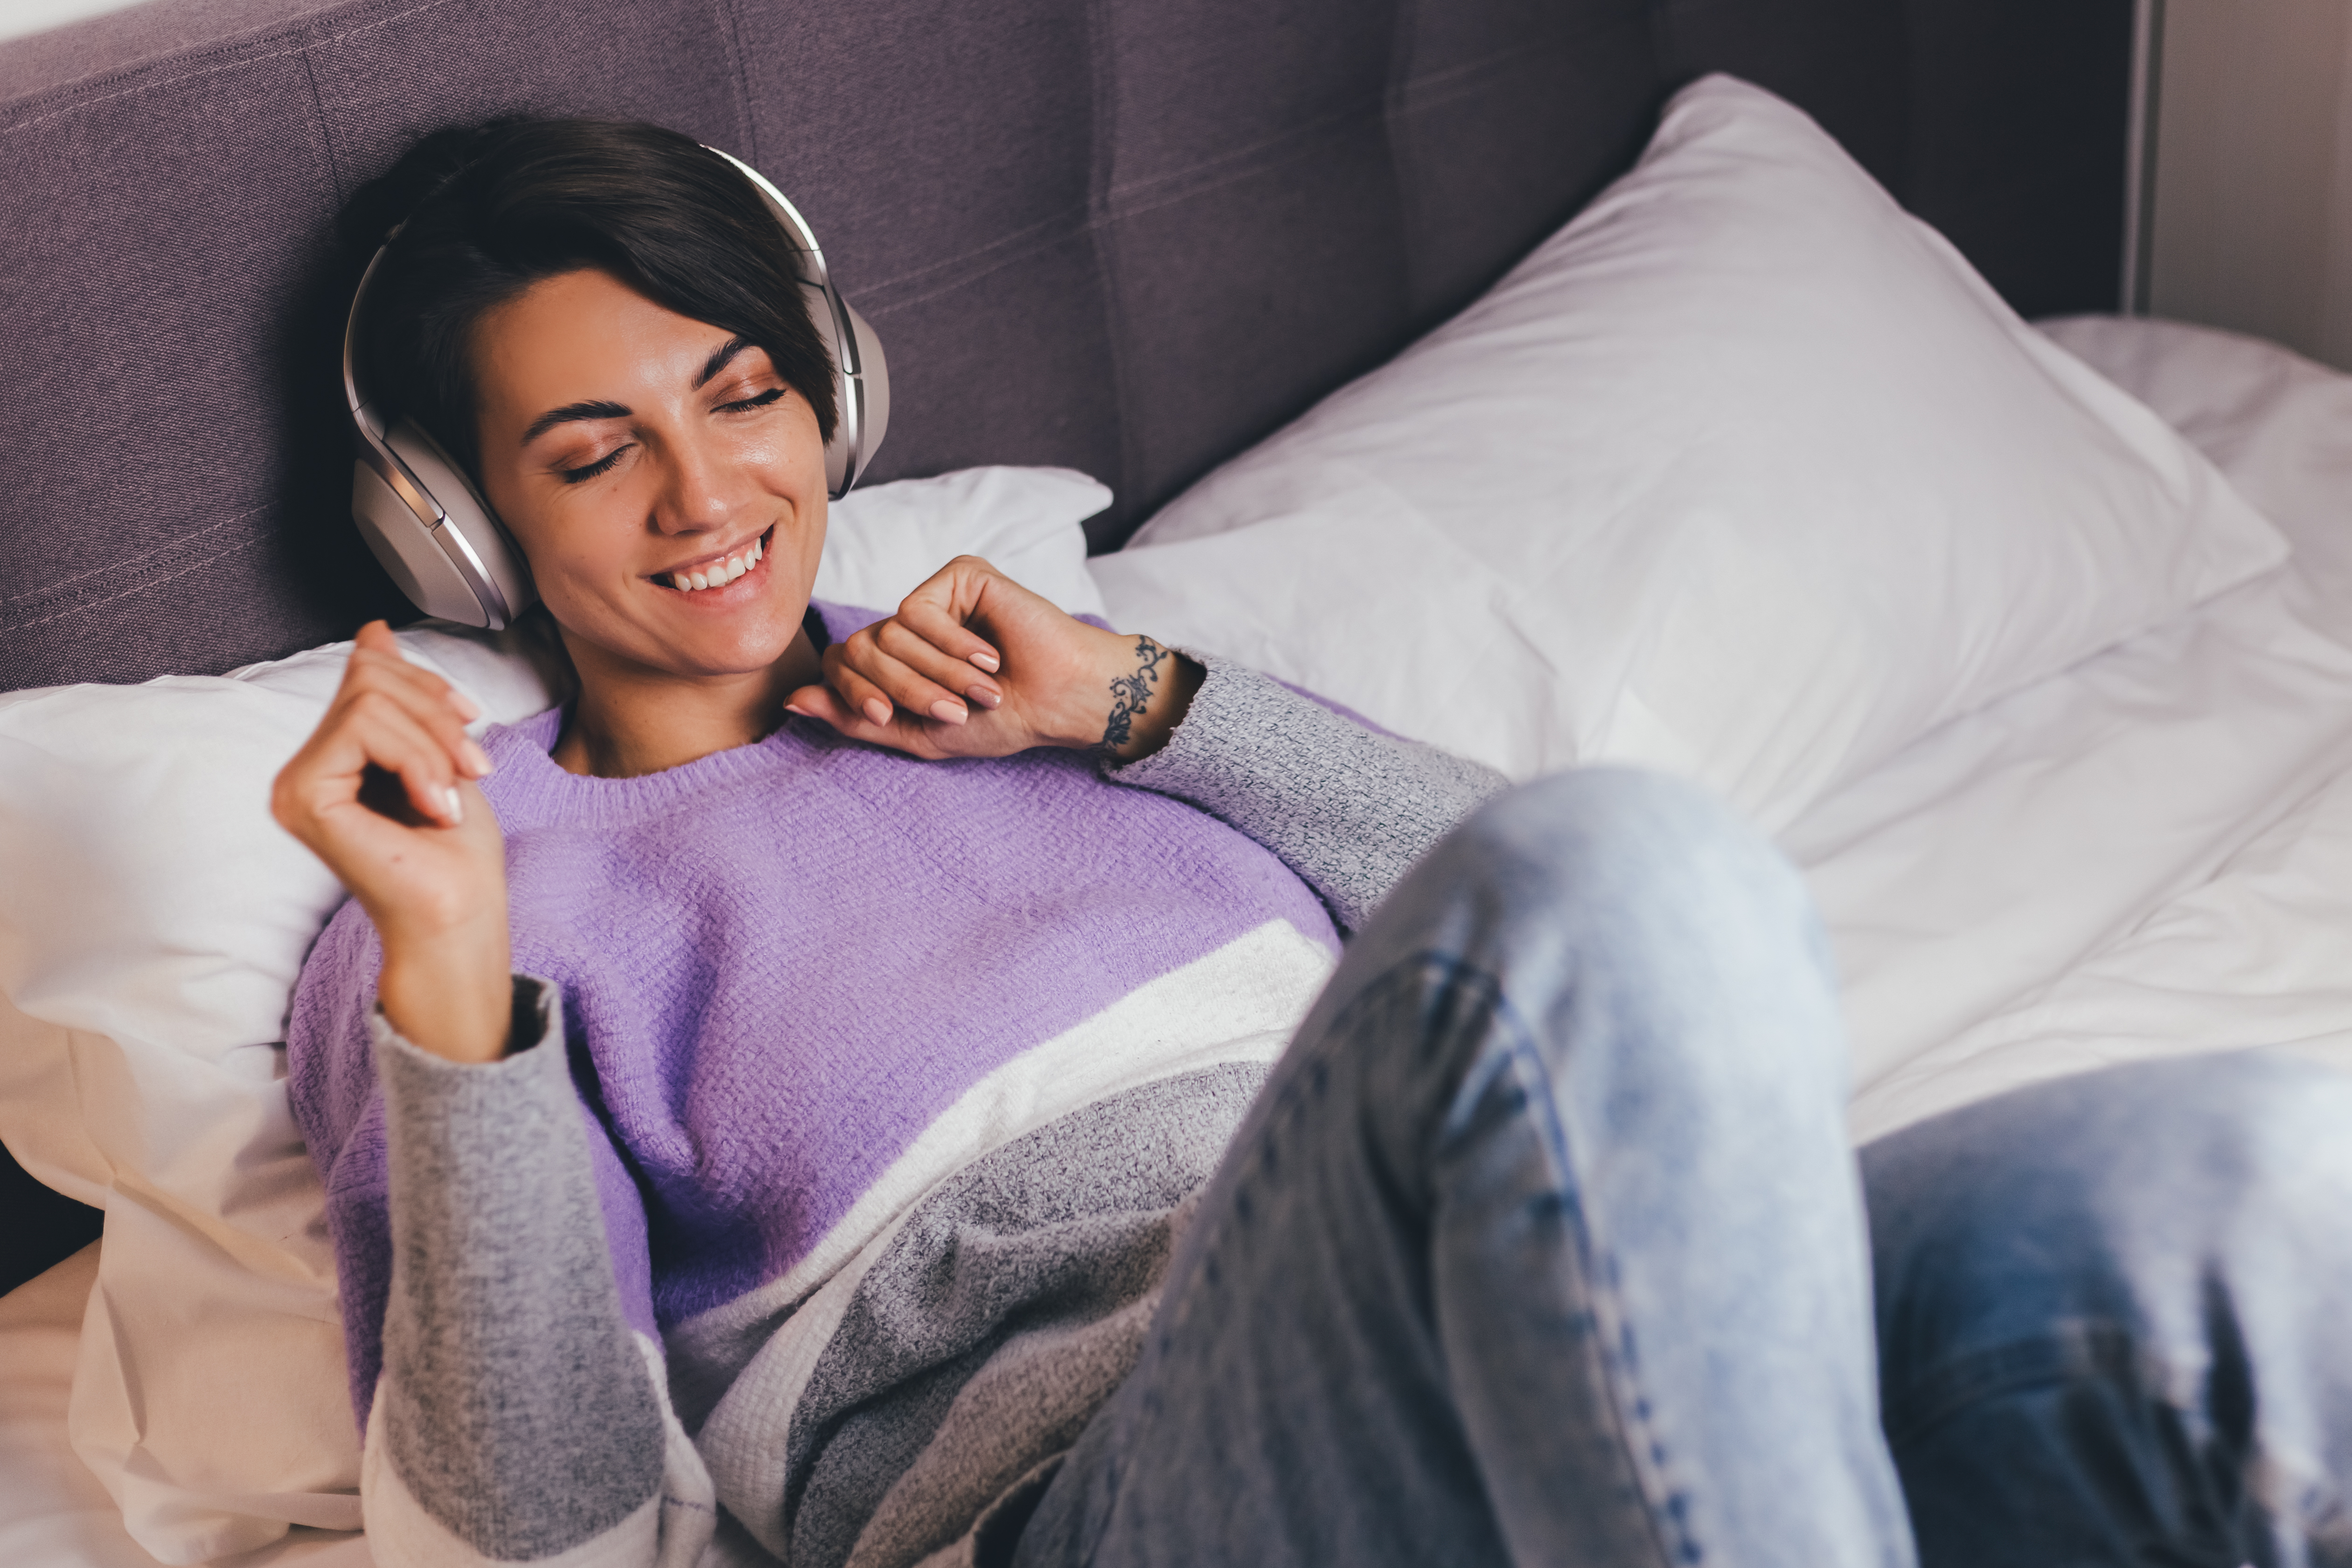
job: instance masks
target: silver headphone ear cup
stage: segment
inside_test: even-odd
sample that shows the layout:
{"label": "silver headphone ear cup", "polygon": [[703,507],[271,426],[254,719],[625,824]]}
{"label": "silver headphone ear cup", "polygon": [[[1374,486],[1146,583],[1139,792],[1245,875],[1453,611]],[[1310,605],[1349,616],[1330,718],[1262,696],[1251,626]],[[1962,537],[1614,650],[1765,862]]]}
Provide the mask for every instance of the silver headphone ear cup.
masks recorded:
{"label": "silver headphone ear cup", "polygon": [[426,605],[427,613],[494,630],[509,626],[537,599],[526,564],[467,475],[425,428],[404,417],[386,434],[386,443],[447,516],[432,539],[476,606],[472,615],[450,615]]}
{"label": "silver headphone ear cup", "polygon": [[[828,493],[838,500],[863,476],[887,431],[889,409],[887,363],[877,334],[856,310],[830,290],[810,284],[812,319],[818,324],[835,371],[835,431],[825,450]],[[855,339],[853,353],[840,340],[840,317],[845,317]],[[844,368],[855,364],[856,374]]]}
{"label": "silver headphone ear cup", "polygon": [[842,303],[856,339],[862,391],[862,411],[857,470],[851,482],[870,466],[887,432],[890,411],[887,363],[879,337],[863,316],[845,300]]}
{"label": "silver headphone ear cup", "polygon": [[354,460],[352,497],[352,515],[365,543],[404,595],[425,614],[467,624],[484,625],[480,602],[442,550],[428,521],[419,517],[365,460]]}
{"label": "silver headphone ear cup", "polygon": [[833,291],[824,284],[803,281],[803,297],[834,371],[835,426],[824,451],[827,489],[832,499],[840,499],[854,482],[861,462],[860,427],[853,400],[856,395],[854,381],[845,368],[850,363],[849,347],[842,342]]}

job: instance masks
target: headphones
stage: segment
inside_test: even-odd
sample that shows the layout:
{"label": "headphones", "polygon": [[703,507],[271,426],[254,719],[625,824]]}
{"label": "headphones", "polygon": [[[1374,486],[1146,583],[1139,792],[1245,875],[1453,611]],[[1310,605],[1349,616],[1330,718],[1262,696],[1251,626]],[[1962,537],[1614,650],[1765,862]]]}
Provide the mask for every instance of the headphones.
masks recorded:
{"label": "headphones", "polygon": [[[354,348],[367,294],[396,227],[366,267],[348,315],[342,354],[342,383],[357,441],[352,494],[353,517],[367,545],[404,593],[429,616],[491,630],[506,628],[537,598],[524,559],[469,478],[426,430],[404,416],[388,427],[371,398]],[[795,208],[758,172],[721,151],[707,148],[739,171],[756,188],[798,256],[804,301],[835,371],[836,427],[824,453],[829,496],[839,500],[865,471],[887,430],[889,405],[887,363],[877,336],[834,287],[815,237]]]}

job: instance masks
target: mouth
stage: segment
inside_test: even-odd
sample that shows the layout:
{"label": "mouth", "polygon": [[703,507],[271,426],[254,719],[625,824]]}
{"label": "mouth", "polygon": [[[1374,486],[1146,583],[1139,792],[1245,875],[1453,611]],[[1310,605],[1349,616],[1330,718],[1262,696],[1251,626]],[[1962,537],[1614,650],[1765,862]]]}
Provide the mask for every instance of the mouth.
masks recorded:
{"label": "mouth", "polygon": [[759,574],[772,541],[773,525],[748,543],[713,553],[651,575],[649,580],[657,587],[694,599],[715,596]]}

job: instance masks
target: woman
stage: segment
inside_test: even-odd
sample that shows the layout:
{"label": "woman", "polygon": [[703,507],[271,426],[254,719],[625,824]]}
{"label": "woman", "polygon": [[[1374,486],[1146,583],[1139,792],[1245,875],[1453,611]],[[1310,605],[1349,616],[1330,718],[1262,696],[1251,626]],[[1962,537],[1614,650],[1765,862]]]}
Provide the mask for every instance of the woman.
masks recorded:
{"label": "woman", "polygon": [[2326,1247],[2286,1295],[2275,1255],[2336,1230],[2348,1169],[2318,1130],[2352,1100],[2332,1076],[2249,1059],[2142,1068],[2028,1092],[1922,1127],[1868,1152],[1869,1215],[1841,1131],[1844,1066],[1832,989],[1801,886],[1769,850],[1678,786],[1595,772],[1510,792],[1475,765],[1378,734],[1244,669],[1072,620],[977,560],[953,561],[889,616],[812,605],[833,384],[777,245],[749,188],[688,140],[646,127],[537,121],[428,139],[378,192],[406,222],[385,253],[368,355],[391,400],[458,456],[524,554],[579,689],[563,710],[469,742],[462,700],[368,627],[334,704],[278,783],[275,811],[353,890],[306,966],[289,1033],[297,1110],[330,1186],[377,1562],[757,1562],[822,1563],[1806,1563],[2322,1560],[2348,1436],[2321,1303],[2351,1271]]}

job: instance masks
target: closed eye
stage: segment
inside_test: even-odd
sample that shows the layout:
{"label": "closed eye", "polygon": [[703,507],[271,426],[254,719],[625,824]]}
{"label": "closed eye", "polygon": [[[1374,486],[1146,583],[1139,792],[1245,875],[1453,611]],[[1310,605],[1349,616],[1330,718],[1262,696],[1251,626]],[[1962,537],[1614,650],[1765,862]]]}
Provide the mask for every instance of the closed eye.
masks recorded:
{"label": "closed eye", "polygon": [[717,405],[719,412],[744,412],[766,406],[775,403],[784,395],[786,389],[782,387],[775,387],[751,397]]}
{"label": "closed eye", "polygon": [[569,484],[582,483],[598,477],[611,469],[634,443],[628,443],[615,448],[602,458],[591,464],[574,468],[559,468],[555,471],[562,482]]}

